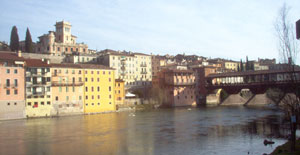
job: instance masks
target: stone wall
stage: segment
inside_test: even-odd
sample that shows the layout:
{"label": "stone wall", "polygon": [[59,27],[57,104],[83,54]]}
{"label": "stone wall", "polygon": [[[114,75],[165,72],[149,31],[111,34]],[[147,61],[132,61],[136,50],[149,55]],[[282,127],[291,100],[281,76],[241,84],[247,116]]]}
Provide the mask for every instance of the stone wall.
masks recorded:
{"label": "stone wall", "polygon": [[66,56],[61,56],[46,54],[30,53],[22,53],[22,57],[26,58],[35,59],[49,59],[50,61],[50,63],[62,63],[64,61],[65,57]]}

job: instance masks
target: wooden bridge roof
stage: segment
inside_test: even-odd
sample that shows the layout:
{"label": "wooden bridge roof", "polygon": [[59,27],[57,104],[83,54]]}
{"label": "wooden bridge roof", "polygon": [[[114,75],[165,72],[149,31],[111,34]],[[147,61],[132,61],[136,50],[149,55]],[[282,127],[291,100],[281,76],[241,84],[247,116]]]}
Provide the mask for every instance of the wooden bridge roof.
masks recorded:
{"label": "wooden bridge roof", "polygon": [[[230,77],[247,76],[250,75],[260,75],[269,74],[286,73],[290,73],[294,71],[286,69],[284,70],[267,70],[251,71],[235,72],[220,73],[214,74],[210,74],[205,78],[213,78]],[[300,72],[300,69],[299,68],[295,68],[295,72]]]}

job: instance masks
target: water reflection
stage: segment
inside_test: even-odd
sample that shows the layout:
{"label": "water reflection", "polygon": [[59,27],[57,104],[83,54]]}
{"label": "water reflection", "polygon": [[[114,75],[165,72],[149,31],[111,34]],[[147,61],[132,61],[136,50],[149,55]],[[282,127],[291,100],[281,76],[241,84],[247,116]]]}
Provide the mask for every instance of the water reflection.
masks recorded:
{"label": "water reflection", "polygon": [[[90,115],[66,117],[35,119],[12,121],[5,121],[0,123],[0,154],[248,154],[255,154],[270,153],[276,146],[285,142],[284,138],[288,133],[287,127],[282,125],[282,118],[281,113],[275,110],[256,108],[234,107],[211,107],[209,108],[193,108],[191,111],[186,108],[170,109],[166,109],[144,112],[136,112],[134,116],[129,113],[116,113],[96,115]],[[276,142],[274,146],[263,146],[263,139],[271,139]]]}

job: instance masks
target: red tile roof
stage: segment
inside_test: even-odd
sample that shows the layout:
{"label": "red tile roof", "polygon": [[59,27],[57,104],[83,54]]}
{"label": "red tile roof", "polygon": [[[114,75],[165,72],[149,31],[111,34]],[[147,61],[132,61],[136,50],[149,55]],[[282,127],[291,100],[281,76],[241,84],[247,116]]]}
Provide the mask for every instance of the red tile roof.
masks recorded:
{"label": "red tile roof", "polygon": [[46,63],[48,62],[44,61],[43,61],[39,59],[25,59],[25,61],[26,65],[24,66],[29,67],[50,67],[50,65]]}

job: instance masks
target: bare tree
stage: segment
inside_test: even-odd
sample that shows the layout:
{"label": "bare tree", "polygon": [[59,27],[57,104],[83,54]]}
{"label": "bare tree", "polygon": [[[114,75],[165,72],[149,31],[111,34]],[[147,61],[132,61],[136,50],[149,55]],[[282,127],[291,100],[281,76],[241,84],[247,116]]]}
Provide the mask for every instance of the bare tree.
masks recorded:
{"label": "bare tree", "polygon": [[298,52],[298,45],[295,38],[295,28],[294,26],[289,19],[289,12],[290,8],[288,8],[285,2],[279,11],[278,16],[274,25],[277,37],[278,37],[278,49],[280,58],[282,63],[289,63],[289,59],[291,62],[291,63],[295,63]]}
{"label": "bare tree", "polygon": [[295,30],[294,25],[289,20],[289,9],[285,3],[280,10],[276,21],[274,25],[275,29],[278,39],[278,48],[280,60],[283,63],[287,64],[288,67],[286,69],[288,76],[284,77],[291,81],[291,85],[286,89],[289,89],[289,92],[293,91],[292,95],[291,93],[286,94],[286,90],[284,90],[285,97],[281,101],[281,107],[284,111],[286,115],[287,120],[290,121],[291,131],[291,135],[290,139],[291,143],[291,151],[295,151],[296,132],[297,126],[297,121],[299,117],[300,113],[300,101],[299,90],[297,80],[299,80],[299,76],[295,72],[295,67],[296,59],[298,52],[298,43],[295,37]]}

